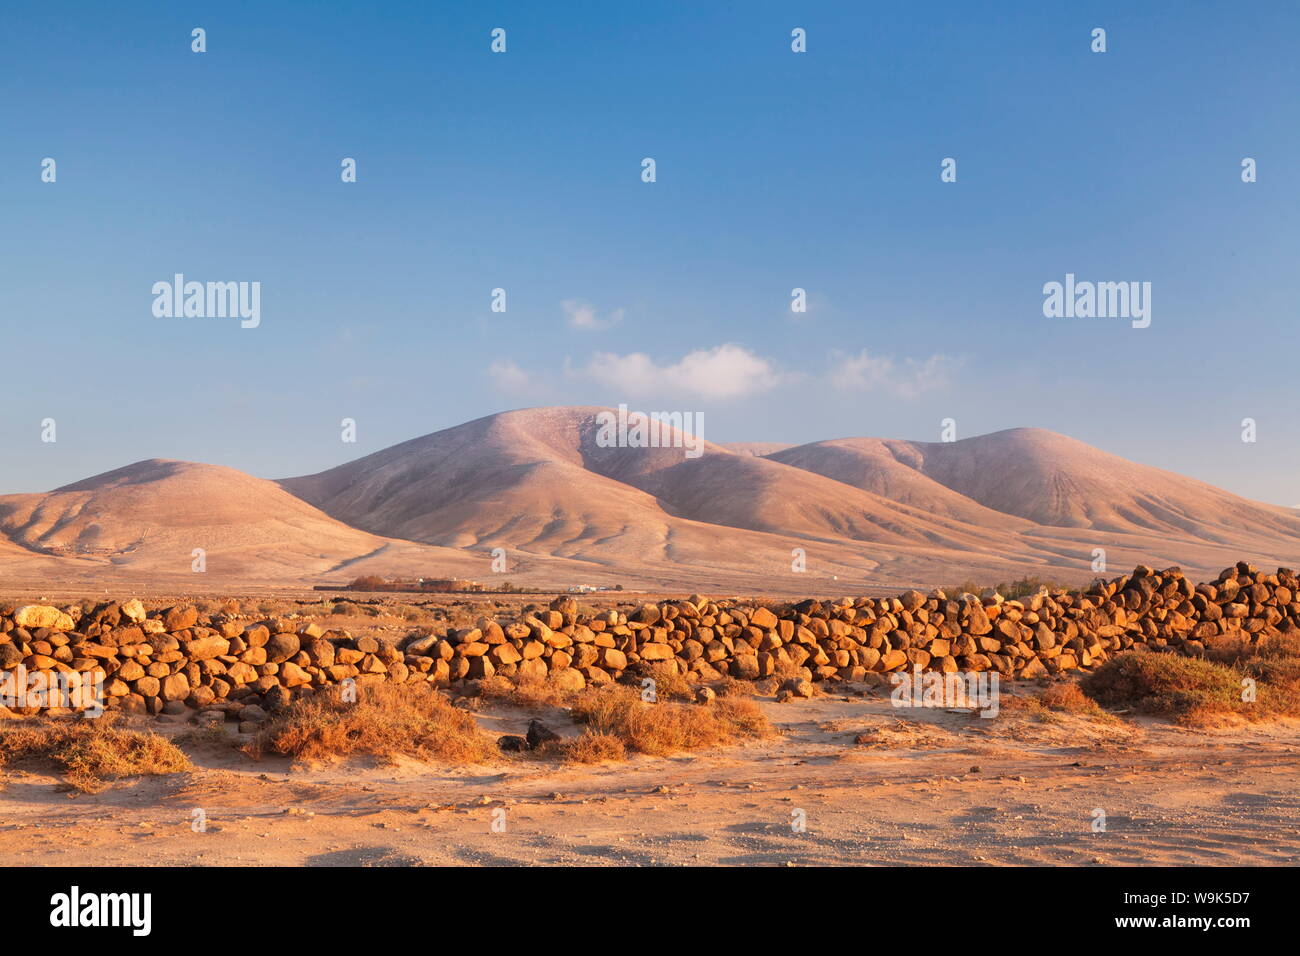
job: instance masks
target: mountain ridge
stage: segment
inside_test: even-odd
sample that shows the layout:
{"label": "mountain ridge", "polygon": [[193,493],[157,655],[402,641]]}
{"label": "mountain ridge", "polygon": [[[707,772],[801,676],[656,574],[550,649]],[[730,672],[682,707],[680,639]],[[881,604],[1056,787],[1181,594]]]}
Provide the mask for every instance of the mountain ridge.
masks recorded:
{"label": "mountain ridge", "polygon": [[688,590],[701,579],[753,589],[805,587],[950,580],[964,574],[1089,578],[1097,547],[1119,564],[1175,564],[1209,572],[1243,557],[1263,561],[1300,559],[1300,517],[1285,508],[1247,500],[1206,483],[1124,459],[1063,435],[1035,428],[1009,429],[945,444],[859,437],[786,445],[779,443],[699,444],[699,457],[688,455],[682,433],[665,427],[663,448],[610,447],[598,425],[603,406],[553,406],[496,413],[399,443],[320,472],[272,481],[222,466],[149,458],[41,493],[0,496],[0,572],[42,557],[78,572],[184,575],[195,547],[234,578],[303,582],[334,581],[355,573],[431,574],[486,579],[495,574],[491,556],[506,556],[506,576],[554,584],[614,581]]}

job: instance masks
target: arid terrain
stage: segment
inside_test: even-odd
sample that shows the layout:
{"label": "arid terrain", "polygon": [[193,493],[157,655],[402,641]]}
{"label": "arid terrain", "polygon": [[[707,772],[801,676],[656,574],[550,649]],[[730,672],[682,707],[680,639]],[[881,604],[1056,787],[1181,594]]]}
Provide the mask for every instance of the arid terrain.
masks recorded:
{"label": "arid terrain", "polygon": [[[607,447],[596,438],[599,408],[557,407],[502,413],[406,442],[317,474],[272,481],[216,465],[145,460],[44,493],[0,496],[0,663],[7,674],[104,675],[108,715],[94,722],[20,703],[0,711],[0,862],[7,864],[158,864],[411,865],[456,863],[715,864],[1294,864],[1300,861],[1300,622],[1300,520],[1295,513],[1117,457],[1053,432],[1023,428],[941,444],[855,437],[801,445],[704,443],[697,458],[676,447]],[[910,671],[1006,681],[996,717],[963,703],[898,708],[890,698],[895,677]],[[503,592],[459,596],[314,588],[416,577],[474,580]],[[665,698],[640,697],[649,677]]]}
{"label": "arid terrain", "polygon": [[[989,865],[1297,865],[1300,857],[1300,721],[1192,730],[1141,717],[1113,725],[1066,713],[1045,719],[1010,709],[993,719],[943,711],[892,708],[887,688],[863,685],[785,704],[759,698],[780,736],[708,751],[587,766],[504,756],[488,764],[456,767],[403,759],[390,766],[364,760],[310,767],[274,755],[255,760],[222,743],[186,744],[196,768],[185,773],[120,781],[96,795],[70,791],[48,770],[6,770],[0,801],[0,863],[7,865],[345,865],[384,866],[458,864],[693,865],[922,864]],[[476,713],[481,726],[492,733],[522,733],[537,711],[492,704]],[[189,727],[182,719],[136,719],[143,725],[173,736]],[[505,809],[505,832],[493,832],[493,811]],[[806,812],[806,833],[792,830],[795,810]],[[206,814],[206,832],[193,830],[196,809]],[[542,711],[560,732],[574,732],[563,720]],[[1093,832],[1097,809],[1105,812],[1105,832]],[[865,732],[876,740],[854,743]]]}
{"label": "arid terrain", "polygon": [[[500,413],[387,448],[318,474],[272,481],[217,465],[145,460],[44,493],[0,495],[0,588],[208,595],[342,584],[362,576],[459,578],[555,591],[583,586],[684,594],[693,591],[794,595],[860,594],[966,580],[997,582],[1027,575],[1074,585],[1092,580],[1099,548],[1109,567],[1177,565],[1202,576],[1242,558],[1262,564],[1300,564],[1300,516],[1292,509],[1252,502],[1199,481],[1134,463],[1048,430],[1016,429],[944,443],[852,438],[794,446],[753,442],[730,446],[703,442],[700,457],[687,458],[682,447],[603,447],[598,440],[597,407],[547,407]],[[195,572],[195,549],[203,551],[202,573]]]}
{"label": "arid terrain", "polygon": [[[0,710],[0,860],[7,865],[830,865],[850,864],[1293,865],[1300,861],[1300,607],[1293,573],[1265,573],[1243,564],[1223,570],[1212,585],[1144,568],[1078,593],[1041,589],[1020,599],[906,595],[841,604],[775,605],[780,614],[700,597],[657,605],[604,599],[605,609],[557,596],[548,611],[535,602],[405,603],[403,596],[309,600],[249,598],[147,608],[137,602],[21,607],[0,616],[0,652],[7,667],[67,671],[101,663],[109,669],[109,713],[96,721],[22,705]],[[923,669],[934,676],[992,678],[992,700],[900,700],[899,677]],[[687,619],[735,633],[731,657],[690,658]],[[894,624],[908,629],[908,650],[873,654],[869,645]],[[855,645],[863,647],[836,661],[820,652]],[[340,692],[356,676],[355,700]]]}

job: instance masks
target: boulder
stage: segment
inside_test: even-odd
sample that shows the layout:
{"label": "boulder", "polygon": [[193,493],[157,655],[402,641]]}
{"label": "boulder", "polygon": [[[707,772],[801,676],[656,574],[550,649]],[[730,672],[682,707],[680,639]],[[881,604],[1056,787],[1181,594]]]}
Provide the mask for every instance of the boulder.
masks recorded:
{"label": "boulder", "polygon": [[46,605],[26,605],[16,609],[13,613],[14,625],[31,630],[39,628],[48,628],[52,630],[67,631],[72,630],[75,625],[70,615],[54,607]]}

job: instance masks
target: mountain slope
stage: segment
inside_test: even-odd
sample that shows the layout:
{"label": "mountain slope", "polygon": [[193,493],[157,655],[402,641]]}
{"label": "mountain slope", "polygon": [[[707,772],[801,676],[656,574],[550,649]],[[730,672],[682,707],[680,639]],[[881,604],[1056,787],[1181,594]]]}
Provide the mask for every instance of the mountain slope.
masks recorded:
{"label": "mountain slope", "polygon": [[918,459],[918,469],[939,483],[994,510],[1022,517],[1042,525],[1131,533],[1188,536],[1207,541],[1230,542],[1238,535],[1276,534],[1300,540],[1300,519],[1290,510],[1245,499],[1203,482],[1124,459],[1068,437],[1044,429],[1018,428],[949,443],[910,443]]}
{"label": "mountain slope", "polygon": [[924,459],[913,443],[869,438],[851,438],[825,441],[782,449],[767,456],[770,460],[812,472],[935,516],[941,516],[981,527],[1009,530],[1021,530],[1032,525],[1030,521],[993,510],[934,480],[918,469]]}
{"label": "mountain slope", "polygon": [[390,541],[346,526],[272,483],[222,466],[156,459],[140,462],[44,493],[0,496],[0,529],[9,547],[22,549],[23,553],[77,558],[88,563],[162,574],[193,575],[194,549],[203,549],[207,574],[281,580],[323,574],[343,565],[364,565],[368,556],[405,554],[407,563],[416,562],[436,571],[435,565],[450,559],[463,565],[464,556]]}
{"label": "mountain slope", "polygon": [[688,458],[675,432],[670,447],[608,449],[597,442],[599,407],[530,409],[499,414],[415,439],[319,474],[282,481],[282,485],[340,520],[375,533],[447,545],[489,544],[537,549],[576,549],[622,535],[639,548],[682,528],[676,518],[752,531],[807,537],[950,547],[1006,547],[993,533],[944,519],[782,464],[705,443],[700,457]]}
{"label": "mountain slope", "polygon": [[[715,587],[791,594],[860,592],[973,578],[992,582],[1028,574],[1058,580],[1087,581],[1100,548],[1114,567],[1144,563],[1210,574],[1238,559],[1294,565],[1300,558],[1300,515],[1240,498],[1213,486],[1118,458],[1074,440],[1038,429],[1016,429],[948,444],[853,437],[794,446],[694,444],[668,428],[659,448],[606,447],[599,425],[602,407],[526,409],[493,415],[411,440],[314,475],[271,482],[218,466],[159,460],[141,462],[42,494],[0,496],[0,575],[37,581],[84,581],[119,573],[191,589],[201,580],[190,571],[194,548],[207,552],[206,580],[271,585],[344,581],[361,574],[456,577],[563,588],[579,583],[687,591]],[[494,579],[493,553],[506,556],[506,574]]]}

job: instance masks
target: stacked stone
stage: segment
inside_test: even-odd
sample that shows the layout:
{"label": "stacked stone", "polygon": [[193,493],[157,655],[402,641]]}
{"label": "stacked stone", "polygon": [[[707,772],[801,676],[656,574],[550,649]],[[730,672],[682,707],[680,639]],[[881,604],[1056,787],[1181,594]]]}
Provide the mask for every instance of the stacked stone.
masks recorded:
{"label": "stacked stone", "polygon": [[0,671],[102,673],[107,708],[146,713],[199,711],[255,722],[296,695],[347,681],[445,684],[488,677],[549,678],[570,690],[658,671],[681,674],[698,681],[794,674],[809,680],[859,680],[870,674],[917,668],[944,672],[993,670],[1008,678],[1037,678],[1095,666],[1117,652],[1137,648],[1198,656],[1217,641],[1253,642],[1300,627],[1300,583],[1289,568],[1266,574],[1242,562],[1222,572],[1213,583],[1193,584],[1177,567],[1158,572],[1146,567],[1082,591],[1043,591],[1023,599],[910,591],[894,597],[816,601],[767,606],[694,597],[586,614],[567,596],[513,618],[481,618],[471,627],[434,626],[431,633],[395,645],[277,617],[247,624],[224,612],[202,617],[191,605],[148,611],[138,600],[100,605],[89,612],[28,604],[0,617]]}

